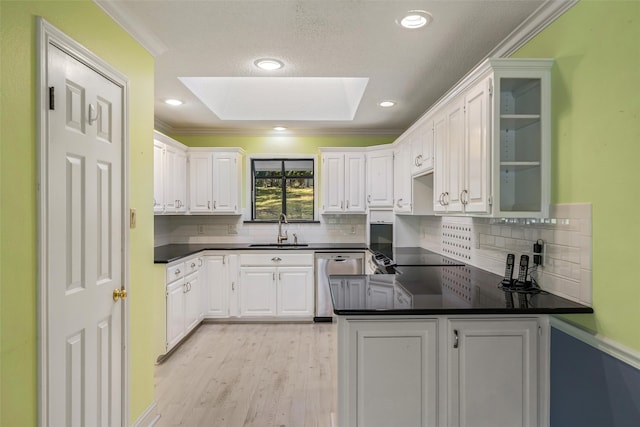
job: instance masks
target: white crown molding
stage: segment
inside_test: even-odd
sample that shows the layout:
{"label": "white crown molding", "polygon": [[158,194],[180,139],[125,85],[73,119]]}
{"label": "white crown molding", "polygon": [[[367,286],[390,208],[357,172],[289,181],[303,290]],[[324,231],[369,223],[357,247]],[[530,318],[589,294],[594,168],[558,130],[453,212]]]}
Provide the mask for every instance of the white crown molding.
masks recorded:
{"label": "white crown molding", "polygon": [[579,2],[579,0],[549,0],[544,3],[525,20],[489,53],[486,57],[507,57],[515,52],[543,30],[569,9]]}
{"label": "white crown molding", "polygon": [[139,43],[154,57],[156,57],[164,52],[169,48],[154,34],[146,28],[137,20],[128,14],[121,4],[122,2],[107,0],[92,0],[98,6]]}
{"label": "white crown molding", "polygon": [[576,326],[555,316],[550,316],[550,325],[555,328],[583,342],[588,345],[613,357],[637,369],[640,369],[640,352],[625,346],[615,341],[601,335],[592,333],[586,330]]}

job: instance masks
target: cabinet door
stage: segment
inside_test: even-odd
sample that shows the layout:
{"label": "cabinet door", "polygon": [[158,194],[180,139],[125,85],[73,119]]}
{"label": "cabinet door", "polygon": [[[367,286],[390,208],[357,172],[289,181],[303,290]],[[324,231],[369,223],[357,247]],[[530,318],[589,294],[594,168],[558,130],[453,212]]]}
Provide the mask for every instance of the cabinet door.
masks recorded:
{"label": "cabinet door", "polygon": [[185,305],[184,307],[185,293],[184,280],[180,279],[172,283],[167,286],[166,295],[166,350],[170,349],[178,343],[185,333]]}
{"label": "cabinet door", "polygon": [[446,200],[448,188],[448,165],[447,134],[447,128],[446,113],[443,111],[435,116],[433,125],[434,131],[434,212],[443,213],[447,212],[446,205]]}
{"label": "cabinet door", "polygon": [[430,120],[421,125],[417,130],[415,139],[416,143],[421,149],[420,155],[422,156],[418,161],[418,173],[426,173],[432,171],[434,167],[434,139],[432,121]]}
{"label": "cabinet door", "polygon": [[465,212],[484,213],[489,212],[489,180],[490,176],[489,163],[489,134],[491,111],[490,95],[491,77],[483,80],[469,91],[465,97],[465,129],[466,133],[465,144],[465,161],[463,201]]}
{"label": "cabinet door", "polygon": [[189,154],[189,208],[190,212],[212,212],[212,157],[210,153],[194,152]]}
{"label": "cabinet door", "polygon": [[276,316],[276,268],[272,267],[240,267],[240,274],[239,307],[241,317],[261,316]]}
{"label": "cabinet door", "polygon": [[366,299],[366,307],[369,309],[389,309],[394,307],[394,289],[393,285],[381,283],[375,283],[371,281],[367,284]]}
{"label": "cabinet door", "polygon": [[176,204],[175,211],[179,213],[183,213],[187,211],[187,154],[182,150],[177,150],[175,155],[174,166],[174,196],[176,200]]}
{"label": "cabinet door", "polygon": [[298,316],[311,317],[314,313],[314,308],[313,267],[279,267],[277,274],[277,316]]}
{"label": "cabinet door", "polygon": [[347,377],[341,380],[349,384],[341,384],[340,390],[347,395],[339,395],[339,413],[341,417],[339,425],[358,427],[420,426],[436,426],[438,421],[437,406],[438,399],[437,356],[437,320],[422,320],[420,321],[348,321],[347,344],[346,354],[339,354],[339,361],[344,364],[339,371]]}
{"label": "cabinet door", "polygon": [[205,257],[205,266],[207,277],[206,285],[208,291],[205,297],[207,302],[206,313],[206,317],[216,317],[225,318],[229,316],[229,271],[227,261],[228,255],[210,255]]}
{"label": "cabinet door", "polygon": [[393,206],[393,201],[394,179],[393,170],[394,162],[392,150],[381,150],[367,153],[367,181],[366,183],[367,197],[368,208],[389,208]]}
{"label": "cabinet door", "polygon": [[164,211],[164,148],[164,144],[154,139],[154,213],[160,213]]}
{"label": "cabinet door", "polygon": [[179,202],[177,198],[178,185],[177,184],[177,162],[178,164],[177,155],[178,149],[170,145],[166,145],[165,148],[164,171],[164,188],[165,208],[165,212],[171,213],[175,213],[179,206]]}
{"label": "cabinet door", "polygon": [[345,153],[345,179],[344,183],[345,207],[345,212],[360,213],[364,213],[366,209],[365,202],[365,157],[364,153]]}
{"label": "cabinet door", "polygon": [[465,144],[464,119],[464,99],[460,98],[453,101],[447,108],[447,146],[448,152],[446,169],[448,173],[447,206],[447,213],[458,212],[462,212],[463,207],[461,198],[464,187],[464,180],[465,158],[464,154]]}
{"label": "cabinet door", "polygon": [[322,156],[322,211],[327,213],[334,212],[342,212],[344,209],[344,155],[341,153],[327,153]]}
{"label": "cabinet door", "polygon": [[394,196],[395,200],[394,205],[394,212],[399,213],[410,213],[412,205],[411,186],[411,173],[409,155],[410,157],[410,145],[409,141],[404,141],[399,147],[394,159]]}
{"label": "cabinet door", "polygon": [[538,372],[538,324],[536,319],[465,320],[461,319],[449,321],[448,369],[449,387],[449,425],[481,427],[508,426],[512,427],[523,426],[533,427],[538,426],[538,388],[537,384]]}
{"label": "cabinet door", "polygon": [[214,213],[218,212],[223,213],[238,213],[238,191],[239,187],[238,176],[238,163],[237,153],[229,152],[215,152],[213,155],[213,204],[212,209]]}
{"label": "cabinet door", "polygon": [[187,333],[193,329],[200,321],[202,319],[201,302],[202,295],[201,294],[202,283],[200,272],[198,271],[186,277],[185,278],[185,333]]}

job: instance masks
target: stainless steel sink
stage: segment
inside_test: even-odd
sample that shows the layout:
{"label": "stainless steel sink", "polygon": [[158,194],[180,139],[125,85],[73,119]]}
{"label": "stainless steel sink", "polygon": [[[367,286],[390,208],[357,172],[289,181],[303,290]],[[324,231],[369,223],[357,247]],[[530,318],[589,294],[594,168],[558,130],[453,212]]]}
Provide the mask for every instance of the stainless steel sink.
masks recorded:
{"label": "stainless steel sink", "polygon": [[278,248],[303,247],[308,247],[309,245],[308,244],[300,243],[279,243],[281,244],[275,243],[256,243],[254,244],[249,244],[249,247],[257,247]]}

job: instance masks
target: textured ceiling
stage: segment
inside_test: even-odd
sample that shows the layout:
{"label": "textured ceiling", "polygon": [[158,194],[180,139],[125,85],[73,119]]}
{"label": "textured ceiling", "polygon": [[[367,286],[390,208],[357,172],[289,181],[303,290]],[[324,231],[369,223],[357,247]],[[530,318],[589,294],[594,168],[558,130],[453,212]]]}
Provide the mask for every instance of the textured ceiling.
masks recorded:
{"label": "textured ceiling", "polygon": [[[288,126],[293,133],[400,134],[538,8],[545,1],[513,0],[447,0],[434,1],[336,0],[192,1],[184,0],[162,1],[122,1],[94,0],[156,55],[155,82],[155,114],[158,127],[176,133],[264,133],[275,124]],[[269,77],[355,77],[369,80],[353,120],[236,120],[221,120],[180,81],[179,77]],[[406,12],[415,9],[427,10],[434,18],[429,26],[417,30],[405,30],[394,22]],[[274,57],[286,64],[282,70],[268,72],[257,69],[252,62],[262,57]],[[394,108],[384,109],[376,104],[383,99],[393,99],[399,103]],[[162,102],[168,98],[178,98],[186,102],[182,107],[171,107]]]}

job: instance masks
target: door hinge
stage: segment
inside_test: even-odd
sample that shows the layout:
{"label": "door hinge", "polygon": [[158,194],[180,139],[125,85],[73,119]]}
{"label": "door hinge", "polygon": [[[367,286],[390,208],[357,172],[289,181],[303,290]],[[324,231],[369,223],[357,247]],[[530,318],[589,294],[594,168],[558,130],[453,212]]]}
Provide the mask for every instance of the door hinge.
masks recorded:
{"label": "door hinge", "polygon": [[50,88],[49,86],[49,110],[55,110],[55,89],[52,85]]}

